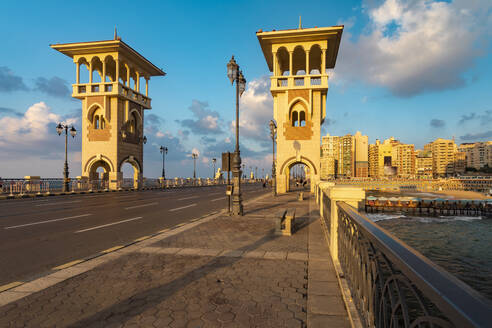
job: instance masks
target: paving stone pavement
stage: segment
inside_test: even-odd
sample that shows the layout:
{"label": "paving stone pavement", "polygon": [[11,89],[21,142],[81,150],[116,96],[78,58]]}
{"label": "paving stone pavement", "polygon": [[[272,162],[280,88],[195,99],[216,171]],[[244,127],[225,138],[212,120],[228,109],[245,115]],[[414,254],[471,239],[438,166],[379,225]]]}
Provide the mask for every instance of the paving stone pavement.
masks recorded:
{"label": "paving stone pavement", "polygon": [[[0,327],[350,327],[335,274],[318,220],[319,216],[313,200],[297,201],[295,193],[275,198],[269,196],[245,206],[245,216],[238,218],[222,215],[167,238],[124,252],[108,261],[101,261],[90,270],[53,284],[42,290],[0,307]],[[298,232],[291,236],[278,236],[274,234],[275,214],[285,207],[294,207],[301,222]]]}

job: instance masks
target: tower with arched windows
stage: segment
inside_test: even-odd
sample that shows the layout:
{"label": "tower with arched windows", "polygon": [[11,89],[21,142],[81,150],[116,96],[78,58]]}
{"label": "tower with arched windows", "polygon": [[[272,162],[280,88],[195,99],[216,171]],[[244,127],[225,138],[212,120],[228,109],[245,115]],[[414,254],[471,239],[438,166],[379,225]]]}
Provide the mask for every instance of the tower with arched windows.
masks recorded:
{"label": "tower with arched windows", "polygon": [[261,30],[256,33],[269,69],[272,73],[270,90],[274,100],[273,109],[273,116],[277,123],[276,186],[278,193],[286,193],[289,189],[290,168],[299,163],[307,165],[312,189],[320,174],[320,142],[321,134],[320,129],[326,116],[326,99],[328,88],[328,75],[326,69],[334,69],[343,30],[343,26],[333,26],[321,28],[303,28],[265,32]]}
{"label": "tower with arched windows", "polygon": [[[142,185],[143,163],[143,141],[144,111],[152,108],[148,92],[148,83],[151,76],[165,76],[164,72],[149,61],[115,35],[114,40],[60,44],[51,45],[52,48],[72,58],[76,68],[76,82],[73,86],[72,97],[82,100],[82,176],[86,178],[93,183],[102,183],[111,189],[120,188],[123,176],[121,168],[124,163],[128,162],[134,167],[134,187],[138,188]],[[143,90],[141,83],[143,79],[145,85]]]}

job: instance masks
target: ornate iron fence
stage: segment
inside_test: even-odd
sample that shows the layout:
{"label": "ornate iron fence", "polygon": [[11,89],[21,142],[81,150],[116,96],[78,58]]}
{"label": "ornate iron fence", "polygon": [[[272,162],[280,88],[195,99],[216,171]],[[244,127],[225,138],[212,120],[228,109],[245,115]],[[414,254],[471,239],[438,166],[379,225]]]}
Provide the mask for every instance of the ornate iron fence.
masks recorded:
{"label": "ornate iron fence", "polygon": [[[15,195],[49,193],[62,191],[63,187],[63,178],[53,178],[31,179],[14,178],[10,179],[0,179],[0,194]],[[194,180],[190,178],[177,178],[163,181],[153,178],[144,178],[143,187],[150,188],[177,188],[199,186],[222,185],[227,183],[222,179],[208,179],[198,178]],[[109,190],[109,181],[100,179],[96,180],[79,179],[71,179],[68,186],[68,192],[93,191]],[[119,188],[127,189],[136,187],[133,179],[123,179],[120,184]]]}
{"label": "ornate iron fence", "polygon": [[[352,295],[363,320],[370,327],[492,327],[492,303],[470,287],[377,225],[351,206],[343,202],[337,202],[338,212],[338,260],[351,289]],[[328,212],[324,219],[331,217]]]}

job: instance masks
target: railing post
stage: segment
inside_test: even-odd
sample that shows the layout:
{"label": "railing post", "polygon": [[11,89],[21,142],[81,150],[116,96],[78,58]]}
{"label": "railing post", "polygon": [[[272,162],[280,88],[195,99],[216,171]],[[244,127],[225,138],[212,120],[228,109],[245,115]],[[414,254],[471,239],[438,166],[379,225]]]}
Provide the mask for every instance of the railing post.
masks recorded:
{"label": "railing post", "polygon": [[[329,245],[332,257],[334,261],[338,262],[338,211],[337,202],[344,202],[354,207],[359,210],[363,209],[363,204],[365,200],[365,192],[363,188],[350,186],[336,185],[328,189],[326,196],[330,199],[331,206],[330,209],[330,240]],[[321,202],[320,208],[323,207]]]}
{"label": "railing post", "polygon": [[316,184],[316,190],[315,194],[317,203],[319,205],[320,209],[320,215],[322,216],[324,215],[323,210],[324,210],[323,201],[323,193],[333,186],[335,186],[335,182],[320,182]]}

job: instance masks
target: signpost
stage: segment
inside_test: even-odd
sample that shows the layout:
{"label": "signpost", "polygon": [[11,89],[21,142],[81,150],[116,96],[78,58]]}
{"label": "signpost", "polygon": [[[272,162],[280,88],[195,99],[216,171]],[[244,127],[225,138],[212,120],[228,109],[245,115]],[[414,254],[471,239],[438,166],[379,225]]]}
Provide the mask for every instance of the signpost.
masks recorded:
{"label": "signpost", "polygon": [[228,204],[228,211],[230,214],[231,210],[230,206],[231,204],[231,199],[233,187],[230,183],[230,174],[232,167],[232,165],[233,153],[227,152],[223,153],[222,154],[222,172],[226,171],[227,173],[227,185],[226,192]]}

